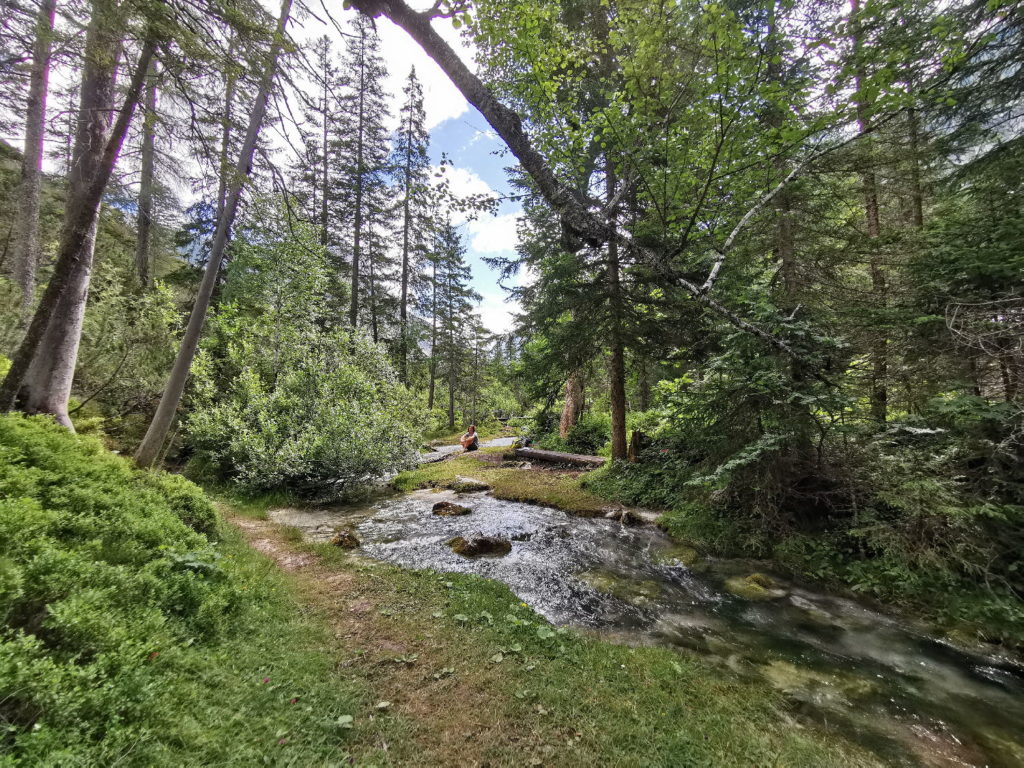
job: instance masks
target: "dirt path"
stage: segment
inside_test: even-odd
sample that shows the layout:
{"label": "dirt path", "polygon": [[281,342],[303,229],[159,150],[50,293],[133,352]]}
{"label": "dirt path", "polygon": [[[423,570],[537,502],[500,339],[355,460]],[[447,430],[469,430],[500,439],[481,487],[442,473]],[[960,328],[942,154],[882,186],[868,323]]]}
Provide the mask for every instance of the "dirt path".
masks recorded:
{"label": "dirt path", "polygon": [[285,530],[271,522],[236,516],[228,519],[242,531],[251,546],[269,557],[293,578],[303,601],[328,621],[338,642],[336,651],[342,658],[339,671],[368,683],[377,702],[391,702],[386,711],[405,719],[406,733],[394,743],[394,728],[369,729],[372,746],[389,751],[400,765],[447,765],[476,766],[506,764],[539,764],[544,739],[537,739],[534,727],[500,691],[500,671],[474,643],[431,627],[422,617],[445,610],[441,600],[424,602],[424,595],[397,594],[393,583],[379,572],[384,567],[353,554],[333,563],[289,541]]}

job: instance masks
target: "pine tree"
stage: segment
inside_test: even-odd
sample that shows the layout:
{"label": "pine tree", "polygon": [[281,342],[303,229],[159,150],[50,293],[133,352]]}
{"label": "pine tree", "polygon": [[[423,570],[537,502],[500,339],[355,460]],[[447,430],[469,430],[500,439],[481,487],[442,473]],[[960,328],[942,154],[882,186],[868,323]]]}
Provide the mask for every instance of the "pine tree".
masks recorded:
{"label": "pine tree", "polygon": [[412,67],[403,91],[405,99],[399,114],[399,125],[395,138],[392,163],[398,189],[400,218],[398,223],[401,252],[399,315],[398,366],[403,382],[409,382],[409,352],[415,341],[410,333],[409,310],[411,297],[417,287],[411,284],[417,279],[427,244],[429,221],[429,135],[426,129],[422,87]]}
{"label": "pine tree", "polygon": [[347,235],[343,248],[349,257],[351,287],[349,322],[354,328],[369,321],[374,340],[378,341],[382,307],[385,303],[389,273],[383,239],[378,228],[385,217],[389,201],[388,173],[389,139],[386,127],[387,111],[383,82],[387,73],[380,51],[380,41],[372,20],[360,14],[353,22],[353,36],[349,38],[342,66],[342,76],[348,89],[341,100],[341,116],[335,150],[338,156],[339,214],[347,217]]}

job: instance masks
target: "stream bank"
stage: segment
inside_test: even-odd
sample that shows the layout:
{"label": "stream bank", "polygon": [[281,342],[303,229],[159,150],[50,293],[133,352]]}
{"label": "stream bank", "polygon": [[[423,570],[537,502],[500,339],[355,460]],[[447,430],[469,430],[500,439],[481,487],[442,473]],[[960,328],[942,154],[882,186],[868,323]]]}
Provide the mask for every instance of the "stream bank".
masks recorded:
{"label": "stream bank", "polygon": [[[479,493],[456,495],[448,491],[423,490],[364,506],[318,511],[276,510],[271,519],[300,529],[312,540],[326,540],[336,526],[351,528],[361,540],[364,555],[411,569],[474,574],[506,583],[523,601],[552,623],[598,633],[599,637],[638,646],[662,646],[698,655],[730,676],[773,687],[784,696],[793,715],[806,724],[826,725],[892,764],[1024,766],[1024,750],[1019,735],[1024,718],[1024,673],[1011,659],[964,652],[906,622],[840,596],[802,588],[747,561],[710,559],[677,545],[652,526],[633,527],[603,519],[569,517],[548,508]],[[459,556],[446,545],[452,538],[474,532],[510,541],[508,557],[475,559]],[[473,510],[470,515],[442,519],[430,513],[435,503],[455,500]],[[475,462],[480,470],[473,475],[493,479],[497,470],[484,467],[494,459],[481,457],[452,459],[444,464]],[[565,480],[569,473],[550,471],[543,473]]]}

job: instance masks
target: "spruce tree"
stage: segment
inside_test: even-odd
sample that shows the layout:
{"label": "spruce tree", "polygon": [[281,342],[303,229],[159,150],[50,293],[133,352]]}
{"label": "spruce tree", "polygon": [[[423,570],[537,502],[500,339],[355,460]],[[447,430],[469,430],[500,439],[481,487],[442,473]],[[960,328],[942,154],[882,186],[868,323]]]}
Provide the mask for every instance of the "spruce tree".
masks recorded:
{"label": "spruce tree", "polygon": [[380,41],[372,20],[360,15],[353,20],[353,35],[348,41],[342,67],[342,77],[347,87],[342,98],[338,134],[334,149],[338,155],[339,214],[346,217],[347,232],[343,246],[350,266],[351,291],[348,323],[354,327],[370,322],[374,340],[378,340],[382,306],[385,302],[390,273],[386,263],[385,242],[380,230],[389,202],[388,180],[390,145],[386,126],[387,116],[386,96],[382,86],[387,73],[380,51]]}
{"label": "spruce tree", "polygon": [[399,215],[398,234],[401,247],[401,260],[399,308],[398,368],[403,381],[409,382],[408,358],[410,349],[415,342],[410,333],[409,310],[411,297],[427,245],[429,221],[429,135],[426,129],[422,87],[412,67],[403,91],[405,98],[399,114],[399,126],[395,136],[392,164],[397,186]]}

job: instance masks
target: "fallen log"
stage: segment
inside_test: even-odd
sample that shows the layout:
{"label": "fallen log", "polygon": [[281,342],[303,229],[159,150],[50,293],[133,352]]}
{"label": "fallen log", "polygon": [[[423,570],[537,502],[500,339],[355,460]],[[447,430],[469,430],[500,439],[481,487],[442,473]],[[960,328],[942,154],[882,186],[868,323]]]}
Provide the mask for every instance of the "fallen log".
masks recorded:
{"label": "fallen log", "polygon": [[514,452],[517,457],[529,460],[535,460],[594,468],[602,466],[607,461],[605,457],[583,455],[528,448],[517,448]]}

